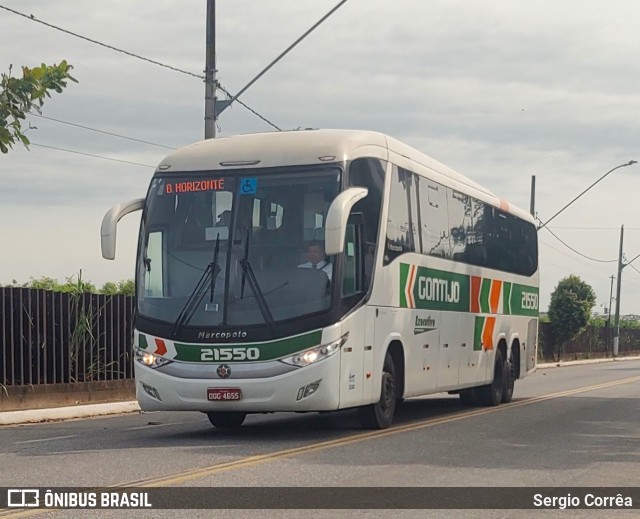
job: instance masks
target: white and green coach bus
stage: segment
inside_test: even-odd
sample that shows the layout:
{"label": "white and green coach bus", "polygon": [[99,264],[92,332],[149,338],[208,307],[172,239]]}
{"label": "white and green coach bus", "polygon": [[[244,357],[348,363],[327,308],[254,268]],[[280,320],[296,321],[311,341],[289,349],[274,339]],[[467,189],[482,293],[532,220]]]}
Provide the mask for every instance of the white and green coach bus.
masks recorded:
{"label": "white and green coach bus", "polygon": [[[137,398],[143,410],[190,410],[206,413],[214,427],[240,427],[248,413],[329,411],[356,407],[363,426],[383,429],[392,423],[397,403],[406,398],[440,392],[458,393],[464,405],[494,405],[511,400],[515,381],[535,369],[538,320],[538,258],[536,229],[532,217],[469,179],[394,139],[380,133],[336,130],[309,130],[236,136],[202,141],[172,153],[158,165],[145,198],[114,206],[105,217],[101,228],[103,257],[114,259],[117,222],[126,214],[143,208],[137,258],[134,348]],[[309,268],[308,246],[325,255],[321,268]]]}

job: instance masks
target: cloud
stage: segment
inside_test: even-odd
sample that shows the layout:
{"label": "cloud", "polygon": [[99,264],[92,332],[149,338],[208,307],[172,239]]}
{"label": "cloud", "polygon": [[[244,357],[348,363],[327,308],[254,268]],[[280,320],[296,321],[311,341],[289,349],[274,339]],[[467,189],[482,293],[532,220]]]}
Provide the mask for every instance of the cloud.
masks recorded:
{"label": "cloud", "polygon": [[[281,128],[314,127],[360,128],[383,131],[414,146],[524,208],[529,207],[531,174],[537,177],[536,206],[541,220],[550,216],[613,166],[638,158],[640,67],[635,58],[640,48],[636,25],[640,4],[631,0],[603,4],[600,0],[523,2],[447,0],[393,2],[378,0],[350,0],[244,94],[242,100]],[[0,254],[1,281],[44,275],[61,278],[84,267],[95,282],[132,276],[137,225],[130,223],[119,241],[119,257],[114,264],[100,259],[98,233],[101,216],[111,205],[144,195],[153,169],[35,147],[29,152],[17,148],[0,159],[0,239],[12,245],[10,252]],[[71,61],[80,83],[47,101],[43,115],[177,148],[204,137],[204,85],[201,79],[137,60],[0,10],[0,67]],[[203,73],[205,54],[205,2],[147,2],[120,0],[101,5],[73,0],[45,3],[29,0],[6,0],[4,4],[75,32],[199,75]],[[337,0],[276,0],[269,2],[235,0],[217,3],[216,38],[218,80],[234,94],[336,4]],[[599,259],[617,257],[620,225],[625,224],[625,251],[630,259],[640,250],[640,233],[633,229],[637,218],[636,187],[638,166],[617,170],[554,221],[554,232],[579,252]],[[154,166],[170,151],[33,117],[38,130],[28,133],[35,143]],[[547,305],[551,291],[561,277],[575,272],[594,286],[600,302],[609,300],[610,280],[616,265],[593,262],[573,253],[547,233],[541,234],[542,306]],[[220,136],[273,129],[238,104],[221,114]],[[622,311],[640,313],[640,274],[627,267],[623,277]]]}

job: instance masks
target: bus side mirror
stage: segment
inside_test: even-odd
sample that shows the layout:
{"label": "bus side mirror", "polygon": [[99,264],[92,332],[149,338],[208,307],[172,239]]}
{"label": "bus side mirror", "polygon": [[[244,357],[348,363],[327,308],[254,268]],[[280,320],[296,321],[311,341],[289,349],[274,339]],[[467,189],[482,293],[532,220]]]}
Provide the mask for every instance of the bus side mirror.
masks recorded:
{"label": "bus side mirror", "polygon": [[361,187],[352,187],[340,193],[332,202],[328,210],[325,229],[325,253],[328,255],[335,255],[343,252],[346,228],[347,222],[352,208],[358,201],[367,196],[368,189]]}
{"label": "bus side mirror", "polygon": [[113,207],[104,216],[101,227],[101,245],[103,258],[112,260],[115,259],[117,225],[120,219],[126,215],[137,210],[141,210],[144,206],[145,198],[140,198],[123,203]]}

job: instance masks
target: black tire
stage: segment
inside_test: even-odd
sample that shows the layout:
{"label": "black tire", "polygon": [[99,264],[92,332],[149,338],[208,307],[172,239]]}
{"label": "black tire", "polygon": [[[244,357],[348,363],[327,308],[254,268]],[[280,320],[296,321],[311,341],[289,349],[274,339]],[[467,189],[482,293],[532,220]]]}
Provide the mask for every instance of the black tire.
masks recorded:
{"label": "black tire", "polygon": [[478,405],[478,400],[475,388],[471,388],[460,391],[459,395],[461,404],[465,406],[474,406]]}
{"label": "black tire", "polygon": [[477,388],[477,392],[479,403],[484,406],[496,406],[501,403],[503,397],[503,393],[505,385],[505,364],[501,350],[498,348],[495,353],[494,372],[493,380],[490,384]]}
{"label": "black tire", "polygon": [[505,369],[504,386],[502,398],[502,403],[507,403],[511,402],[513,395],[515,384],[516,376],[516,372],[515,359],[512,351],[510,351],[507,362],[505,364]]}
{"label": "black tire", "polygon": [[236,429],[241,427],[246,417],[247,413],[243,412],[208,412],[207,415],[209,420],[214,427],[221,429]]}
{"label": "black tire", "polygon": [[358,413],[361,423],[365,428],[374,429],[382,429],[387,428],[392,424],[397,403],[396,374],[395,364],[391,355],[388,351],[385,357],[383,368],[380,400],[376,403],[358,408]]}

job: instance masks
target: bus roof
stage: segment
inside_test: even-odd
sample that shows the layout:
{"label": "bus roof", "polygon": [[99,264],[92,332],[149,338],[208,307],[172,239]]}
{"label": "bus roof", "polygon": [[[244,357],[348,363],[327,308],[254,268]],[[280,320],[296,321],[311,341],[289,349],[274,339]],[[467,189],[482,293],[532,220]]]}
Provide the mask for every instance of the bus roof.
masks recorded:
{"label": "bus roof", "polygon": [[498,206],[523,218],[532,221],[528,213],[500,199],[488,189],[423,153],[383,133],[371,131],[327,129],[315,129],[247,134],[204,140],[181,148],[170,154],[159,164],[157,172],[170,171],[185,172],[194,171],[276,167],[286,165],[307,165],[325,162],[338,162],[354,156],[372,156],[388,160],[389,151],[402,156],[423,166],[436,173],[434,180],[438,181],[442,177],[464,185],[471,195]]}

